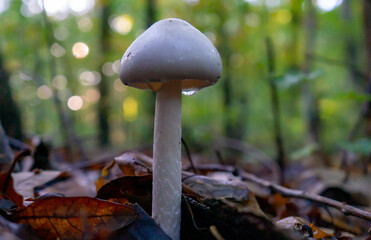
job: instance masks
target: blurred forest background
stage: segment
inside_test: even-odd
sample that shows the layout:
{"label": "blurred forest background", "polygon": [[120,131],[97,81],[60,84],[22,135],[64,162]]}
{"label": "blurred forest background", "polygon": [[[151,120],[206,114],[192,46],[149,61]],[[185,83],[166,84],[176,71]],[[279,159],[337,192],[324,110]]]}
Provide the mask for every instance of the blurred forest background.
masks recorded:
{"label": "blurred forest background", "polygon": [[192,96],[183,96],[182,121],[183,137],[193,151],[212,151],[216,141],[222,137],[233,138],[250,144],[273,157],[290,160],[297,160],[315,153],[331,162],[344,156],[344,151],[365,156],[371,155],[371,106],[370,102],[371,48],[371,0],[144,0],[44,0],[44,8],[42,0],[0,0],[0,119],[6,133],[16,139],[34,138],[40,136],[56,147],[66,146],[82,156],[97,149],[122,151],[145,146],[151,147],[153,130],[154,94],[124,86],[119,79],[117,74],[121,57],[130,44],[151,24],[163,18],[174,17],[186,20],[206,35],[215,45],[221,54],[224,69],[221,80],[214,86],[204,89]]}

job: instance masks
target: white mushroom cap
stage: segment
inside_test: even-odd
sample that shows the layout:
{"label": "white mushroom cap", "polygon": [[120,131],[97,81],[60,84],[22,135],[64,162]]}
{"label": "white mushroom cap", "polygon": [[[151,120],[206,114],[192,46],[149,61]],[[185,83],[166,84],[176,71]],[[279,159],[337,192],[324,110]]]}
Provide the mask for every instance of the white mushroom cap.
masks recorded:
{"label": "white mushroom cap", "polygon": [[175,80],[182,80],[182,90],[198,90],[204,87],[215,84],[221,75],[222,69],[221,59],[219,53],[209,39],[186,21],[174,18],[170,18],[159,21],[151,26],[132,43],[123,56],[120,68],[120,78],[124,84],[142,89],[147,89],[158,90],[164,82]]}

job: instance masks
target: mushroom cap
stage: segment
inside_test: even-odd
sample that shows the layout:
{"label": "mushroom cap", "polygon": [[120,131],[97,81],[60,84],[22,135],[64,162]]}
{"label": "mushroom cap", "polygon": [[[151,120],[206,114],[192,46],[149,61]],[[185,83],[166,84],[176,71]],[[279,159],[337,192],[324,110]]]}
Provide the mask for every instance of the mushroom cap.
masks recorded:
{"label": "mushroom cap", "polygon": [[119,73],[121,81],[126,85],[142,89],[151,89],[155,91],[161,88],[162,84],[169,81],[178,80],[182,80],[182,90],[187,91],[197,91],[202,88],[215,84],[220,77],[222,72],[222,64],[220,56],[217,50],[208,38],[198,30],[184,20],[173,18],[169,18],[157,22],[140,35],[128,48],[122,58]]}

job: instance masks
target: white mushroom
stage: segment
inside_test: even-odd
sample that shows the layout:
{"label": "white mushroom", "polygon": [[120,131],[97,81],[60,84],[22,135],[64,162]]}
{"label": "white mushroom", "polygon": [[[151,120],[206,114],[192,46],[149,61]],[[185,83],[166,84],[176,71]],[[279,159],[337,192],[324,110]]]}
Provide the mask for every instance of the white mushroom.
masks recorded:
{"label": "white mushroom", "polygon": [[120,78],[124,84],[141,89],[150,89],[156,92],[156,102],[154,134],[154,150],[152,216],[160,227],[173,239],[180,239],[181,192],[181,92],[196,92],[202,88],[215,84],[222,74],[222,66],[221,59],[217,50],[207,37],[187,22],[179,19],[172,18],[162,20],[154,24],[136,39],[126,51],[121,61],[120,72]]}

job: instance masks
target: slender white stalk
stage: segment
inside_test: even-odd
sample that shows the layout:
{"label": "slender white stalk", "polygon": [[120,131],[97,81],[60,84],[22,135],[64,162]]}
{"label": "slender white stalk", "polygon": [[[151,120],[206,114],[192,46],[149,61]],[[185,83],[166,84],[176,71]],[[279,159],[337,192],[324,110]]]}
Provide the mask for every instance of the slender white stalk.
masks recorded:
{"label": "slender white stalk", "polygon": [[153,185],[152,216],[163,231],[167,234],[174,240],[178,240],[180,236],[181,206],[181,96],[181,81],[170,81],[162,86],[162,88],[156,92],[156,104],[154,128],[154,151],[153,156],[154,160],[153,171]]}

